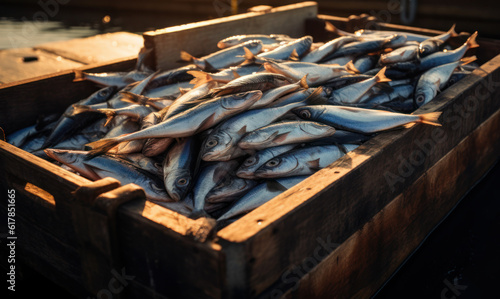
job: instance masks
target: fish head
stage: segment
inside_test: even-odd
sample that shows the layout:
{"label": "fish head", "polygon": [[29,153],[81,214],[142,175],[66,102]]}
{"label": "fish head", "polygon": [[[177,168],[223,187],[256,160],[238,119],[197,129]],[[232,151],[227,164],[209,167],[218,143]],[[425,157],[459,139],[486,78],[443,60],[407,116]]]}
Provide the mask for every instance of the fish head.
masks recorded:
{"label": "fish head", "polygon": [[113,95],[114,95],[118,88],[116,87],[118,86],[110,86],[101,89],[96,92],[96,99],[97,99],[101,100],[98,102],[101,102],[109,99]]}
{"label": "fish head", "polygon": [[255,171],[255,175],[260,178],[274,178],[278,177],[291,176],[295,170],[300,166],[299,161],[292,155],[282,155],[269,160]]}
{"label": "fish head", "polygon": [[237,177],[233,176],[229,176],[229,177],[209,191],[206,196],[206,202],[213,202],[226,201],[230,198],[243,192],[248,189],[247,180]]}
{"label": "fish head", "polygon": [[302,119],[307,120],[314,120],[319,118],[323,113],[325,109],[326,108],[320,108],[320,106],[304,106],[292,110],[293,114],[294,113]]}
{"label": "fish head", "polygon": [[420,107],[433,99],[437,93],[437,91],[429,86],[428,86],[423,85],[421,88],[417,88],[414,98],[414,104],[416,107]]}
{"label": "fish head", "polygon": [[444,43],[440,40],[436,39],[429,39],[424,41],[419,44],[419,54],[420,58],[422,58],[427,56],[438,51],[442,45]]}
{"label": "fish head", "polygon": [[168,194],[173,200],[178,201],[183,200],[189,191],[193,181],[192,174],[189,170],[185,169],[179,169],[168,172],[170,173],[165,174],[164,178],[165,188]]}
{"label": "fish head", "polygon": [[67,165],[71,165],[83,160],[84,156],[84,154],[80,151],[76,151],[60,149],[45,149],[44,152],[51,158],[59,162]]}
{"label": "fish head", "polygon": [[205,161],[223,161],[231,159],[231,155],[236,145],[237,140],[234,140],[231,135],[227,132],[223,130],[218,130],[215,134],[211,134],[204,142],[201,149],[201,159]]}
{"label": "fish head", "polygon": [[236,175],[241,178],[245,178],[250,179],[255,178],[255,172],[260,164],[259,165],[260,157],[258,154],[249,157],[242,163],[236,172]]}

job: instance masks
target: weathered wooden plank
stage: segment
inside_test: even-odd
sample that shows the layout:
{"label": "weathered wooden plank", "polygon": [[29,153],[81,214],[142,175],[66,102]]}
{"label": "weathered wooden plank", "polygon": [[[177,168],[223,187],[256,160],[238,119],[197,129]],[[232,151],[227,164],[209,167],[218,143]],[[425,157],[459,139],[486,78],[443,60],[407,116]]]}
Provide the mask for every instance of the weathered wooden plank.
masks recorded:
{"label": "weathered wooden plank", "polygon": [[[130,274],[136,276],[135,282],[145,286],[154,292],[170,298],[221,298],[224,281],[225,261],[220,246],[209,240],[204,243],[194,240],[189,231],[197,222],[148,201],[129,203],[120,208],[117,226],[120,232],[120,239],[125,267]],[[198,225],[198,230],[203,230],[207,228]],[[144,249],[147,243],[147,250]]]}
{"label": "weathered wooden plank", "polygon": [[63,58],[61,56],[30,48],[23,48],[19,49],[9,49],[0,51],[0,69],[2,70],[0,73],[0,85],[25,79],[31,78],[36,76],[59,72],[63,70],[81,67],[84,63],[77,62]]}
{"label": "weathered wooden plank", "polygon": [[[74,74],[73,70],[66,70],[58,73],[40,76],[7,84],[0,85],[0,123],[0,127],[8,134],[25,127],[34,124],[38,116],[54,113],[62,113],[70,104],[80,100],[88,96],[98,88],[94,83],[87,81],[73,82]],[[137,57],[130,57],[126,59],[121,59],[100,64],[90,65],[80,69],[88,72],[119,71],[133,70]]]}
{"label": "weathered wooden plank", "polygon": [[[246,262],[245,293],[260,293],[283,274],[285,270],[301,263],[303,259],[311,255],[317,245],[317,238],[325,239],[329,238],[336,243],[340,243],[361,227],[396,196],[404,190],[481,123],[500,107],[499,96],[500,90],[494,88],[500,81],[500,55],[443,93],[434,100],[416,112],[443,111],[441,119],[443,127],[437,129],[431,126],[417,125],[405,130],[384,133],[371,139],[353,152],[324,169],[220,231],[221,244],[230,243],[246,243],[245,251]],[[473,103],[474,114],[468,110]],[[415,152],[424,156],[414,157]],[[424,146],[433,147],[427,151]]]}
{"label": "weathered wooden plank", "polygon": [[[217,42],[222,39],[231,35],[256,33],[267,34],[287,34],[296,37],[304,36],[305,30],[305,19],[316,17],[317,11],[317,6],[315,2],[304,2],[295,4],[274,8],[268,13],[260,13],[254,12],[242,14],[206,21],[171,27],[159,30],[144,33],[144,41],[145,47],[154,49],[156,61],[155,65],[157,69],[167,69],[177,67],[184,64],[177,62],[181,50],[186,51],[195,56],[205,55],[217,50]],[[165,55],[165,51],[169,51],[169,55]]]}
{"label": "weathered wooden plank", "polygon": [[83,64],[92,64],[103,63],[120,59],[124,59],[138,54],[143,44],[143,40],[142,36],[136,34],[125,32],[112,33],[102,34],[86,38],[73,39],[71,40],[46,43],[36,46],[35,49],[39,49]]}
{"label": "weathered wooden plank", "polygon": [[500,110],[499,110],[476,129],[404,191],[392,201],[359,230],[344,242],[295,285],[295,289],[287,292],[284,298],[314,298],[318,297],[341,298],[349,298],[353,297],[366,298],[372,296],[377,290],[418,246],[432,230],[453,208],[461,199],[500,157]]}

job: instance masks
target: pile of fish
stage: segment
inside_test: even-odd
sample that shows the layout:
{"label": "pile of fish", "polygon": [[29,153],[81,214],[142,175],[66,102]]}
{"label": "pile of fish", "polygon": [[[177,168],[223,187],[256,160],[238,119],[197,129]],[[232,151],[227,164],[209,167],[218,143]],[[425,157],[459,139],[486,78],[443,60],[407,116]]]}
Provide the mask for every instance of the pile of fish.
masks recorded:
{"label": "pile of fish", "polygon": [[124,184],[135,183],[144,189],[147,199],[192,217],[209,216],[219,221],[232,222],[345,155],[379,132],[399,128],[411,123],[438,125],[439,112],[412,114],[416,109],[432,100],[438,93],[467,75],[475,68],[474,57],[463,57],[467,50],[478,46],[475,41],[478,32],[472,34],[464,44],[453,50],[446,41],[457,35],[453,28],[443,34],[432,37],[400,32],[362,30],[354,33],[344,32],[327,23],[327,29],[338,36],[325,43],[315,43],[310,35],[294,39],[285,35],[250,35],[232,36],[216,43],[220,50],[203,57],[194,57],[186,52],[181,52],[181,59],[187,62],[184,67],[154,72],[142,63],[148,52],[142,49],[134,71],[113,73],[76,73],[77,80],[91,80],[101,89],[67,108],[63,115],[42,117],[36,124],[7,136],[10,143],[92,180],[113,176]]}

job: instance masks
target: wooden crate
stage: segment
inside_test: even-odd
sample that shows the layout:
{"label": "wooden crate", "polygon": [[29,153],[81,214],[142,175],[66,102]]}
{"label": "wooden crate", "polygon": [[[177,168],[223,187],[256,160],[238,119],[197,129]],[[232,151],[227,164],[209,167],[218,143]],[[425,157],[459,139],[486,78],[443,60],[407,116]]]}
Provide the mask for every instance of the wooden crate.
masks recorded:
{"label": "wooden crate", "polygon": [[[387,280],[500,156],[500,134],[497,129],[500,123],[500,41],[477,39],[481,47],[475,52],[483,66],[441,94],[416,112],[442,111],[441,127],[415,125],[408,129],[381,133],[334,163],[223,229],[216,231],[202,219],[196,221],[144,200],[144,196],[135,185],[124,186],[97,197],[92,209],[83,195],[73,196],[72,192],[89,182],[0,141],[2,183],[19,191],[28,182],[45,190],[55,198],[55,208],[29,194],[17,197],[20,254],[27,263],[79,296],[109,292],[114,271],[126,273],[129,279],[116,295],[132,298],[275,298],[283,294],[286,298],[333,297],[370,297]],[[310,33],[317,41],[330,37],[324,30],[325,19],[344,29],[348,24],[347,19],[318,15],[315,2],[306,2],[276,9],[268,14],[250,14],[185,25],[145,34],[145,46],[155,49],[157,66],[165,68],[176,64],[178,50],[183,49],[195,55],[202,54],[201,37],[209,52],[221,37],[236,33],[288,33],[295,37]],[[72,72],[62,73],[0,87],[0,120],[7,133],[29,125],[38,113],[61,111],[68,105],[95,90],[95,86],[87,82],[72,82]],[[378,23],[381,29],[406,30],[434,35],[437,31]],[[123,70],[133,66],[134,61],[120,61],[94,70]],[[111,202],[116,209],[103,209]],[[98,219],[97,225],[84,219]],[[24,118],[16,119],[21,110]],[[168,50],[172,55],[159,55]],[[2,201],[2,214],[6,207]]]}

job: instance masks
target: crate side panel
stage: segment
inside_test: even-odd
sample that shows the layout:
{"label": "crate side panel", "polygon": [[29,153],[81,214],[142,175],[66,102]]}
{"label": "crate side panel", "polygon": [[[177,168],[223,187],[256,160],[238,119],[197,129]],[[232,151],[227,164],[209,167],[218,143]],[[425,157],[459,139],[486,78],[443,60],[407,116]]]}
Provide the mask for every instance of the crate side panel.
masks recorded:
{"label": "crate side panel", "polygon": [[500,109],[482,124],[403,192],[398,196],[358,231],[341,245],[309,273],[302,278],[296,291],[289,291],[284,298],[306,298],[333,294],[337,297],[368,297],[374,294],[377,290],[418,246],[432,230],[453,208],[460,200],[500,157],[500,134],[498,130],[500,123]]}

